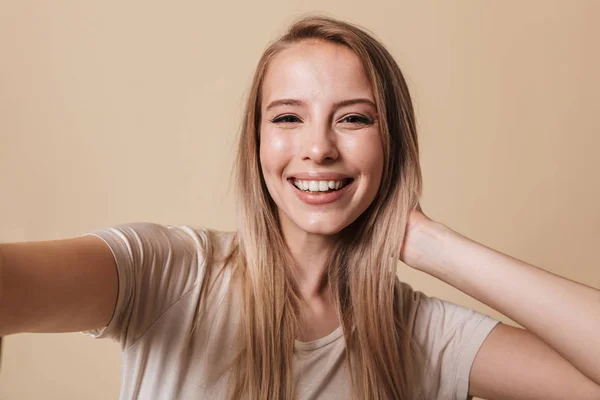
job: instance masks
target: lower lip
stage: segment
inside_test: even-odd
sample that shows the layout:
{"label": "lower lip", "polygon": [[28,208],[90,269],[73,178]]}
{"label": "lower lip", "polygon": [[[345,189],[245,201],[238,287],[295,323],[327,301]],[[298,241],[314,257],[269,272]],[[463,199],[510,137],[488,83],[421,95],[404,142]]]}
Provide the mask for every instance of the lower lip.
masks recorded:
{"label": "lower lip", "polygon": [[299,199],[303,202],[310,205],[321,205],[331,203],[337,201],[347,190],[353,183],[353,181],[348,184],[341,188],[341,189],[329,192],[321,193],[306,192],[299,189],[291,182],[288,182],[291,184]]}

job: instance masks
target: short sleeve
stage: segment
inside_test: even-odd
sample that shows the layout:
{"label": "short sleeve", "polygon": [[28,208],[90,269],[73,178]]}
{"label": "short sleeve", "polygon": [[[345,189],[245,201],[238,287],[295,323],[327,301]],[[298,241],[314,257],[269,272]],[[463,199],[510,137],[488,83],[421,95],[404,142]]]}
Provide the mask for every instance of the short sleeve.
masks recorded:
{"label": "short sleeve", "polygon": [[413,291],[407,284],[402,284],[404,295],[405,306],[409,309],[408,313],[412,327],[412,332],[421,352],[424,371],[424,384],[428,399],[443,399],[464,400],[470,398],[468,394],[471,367],[479,349],[491,331],[499,322],[491,317],[454,303],[433,297],[429,297],[419,291]]}
{"label": "short sleeve", "polygon": [[134,343],[151,327],[154,322],[203,278],[203,233],[186,226],[177,227],[148,223],[132,223],[93,231],[87,234],[98,236],[108,245],[114,257],[117,269],[119,286],[116,304],[110,323],[103,328],[80,332],[95,338],[108,338],[121,344],[121,349],[125,350]]}

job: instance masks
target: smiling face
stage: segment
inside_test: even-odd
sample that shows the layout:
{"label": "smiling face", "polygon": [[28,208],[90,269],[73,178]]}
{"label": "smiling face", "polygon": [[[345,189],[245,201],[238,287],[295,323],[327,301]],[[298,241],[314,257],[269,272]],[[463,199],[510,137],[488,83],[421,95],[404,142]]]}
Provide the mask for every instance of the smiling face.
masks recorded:
{"label": "smiling face", "polygon": [[282,230],[288,234],[303,233],[326,235],[334,235],[357,219],[368,207],[376,196],[382,176],[384,157],[374,96],[370,84],[359,59],[353,51],[344,46],[322,41],[311,40],[294,44],[281,51],[270,62],[263,82],[260,129],[260,161],[267,188],[277,207]]}

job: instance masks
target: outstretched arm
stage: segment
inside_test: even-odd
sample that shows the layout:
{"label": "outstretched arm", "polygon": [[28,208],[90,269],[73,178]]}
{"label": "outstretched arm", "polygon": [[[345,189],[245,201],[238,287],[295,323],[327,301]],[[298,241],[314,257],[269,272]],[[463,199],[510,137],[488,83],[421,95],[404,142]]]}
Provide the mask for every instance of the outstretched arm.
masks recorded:
{"label": "outstretched arm", "polygon": [[[500,363],[511,361],[500,356],[511,352],[520,353],[522,358],[538,357],[550,374],[554,368],[556,382],[564,381],[566,387],[574,382],[565,381],[574,377],[571,367],[583,374],[594,388],[596,395],[600,389],[600,291],[593,288],[556,275],[478,243],[427,217],[417,208],[410,216],[401,258],[407,265],[436,277],[502,313],[526,328],[529,332],[501,325],[499,334],[492,332],[484,344],[474,364],[472,387],[477,385],[477,379],[492,375],[481,372],[487,370],[507,368]],[[536,374],[535,364],[522,363],[511,363],[512,372],[525,378]],[[500,364],[492,367],[494,361]],[[493,353],[498,357],[490,357]]]}
{"label": "outstretched arm", "polygon": [[118,288],[118,275],[113,256],[107,245],[98,237],[87,235],[70,239],[17,243],[0,244],[0,336],[21,333],[47,333],[74,332],[100,328],[109,322],[115,306]]}

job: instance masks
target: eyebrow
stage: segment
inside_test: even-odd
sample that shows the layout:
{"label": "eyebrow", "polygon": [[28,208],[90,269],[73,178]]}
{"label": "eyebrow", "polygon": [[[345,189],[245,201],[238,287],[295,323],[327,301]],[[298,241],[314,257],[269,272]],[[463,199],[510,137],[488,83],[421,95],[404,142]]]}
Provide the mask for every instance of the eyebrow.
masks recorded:
{"label": "eyebrow", "polygon": [[[334,108],[338,108],[356,104],[366,104],[371,106],[376,109],[377,108],[375,104],[372,100],[365,98],[358,98],[354,99],[350,99],[341,101],[334,104]],[[267,107],[266,110],[267,111],[277,106],[283,105],[290,106],[304,106],[305,102],[301,100],[297,99],[280,99],[272,101]]]}

